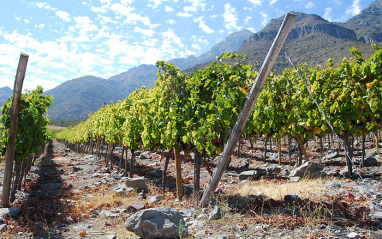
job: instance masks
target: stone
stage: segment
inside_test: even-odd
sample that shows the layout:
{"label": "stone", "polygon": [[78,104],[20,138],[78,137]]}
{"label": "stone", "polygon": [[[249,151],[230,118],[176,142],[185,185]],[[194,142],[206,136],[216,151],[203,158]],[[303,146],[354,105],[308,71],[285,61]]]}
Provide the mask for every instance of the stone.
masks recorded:
{"label": "stone", "polygon": [[113,235],[110,235],[106,238],[109,239],[117,239],[117,237],[114,233]]}
{"label": "stone", "polygon": [[292,176],[294,177],[290,177],[290,182],[299,182],[301,179],[301,177],[297,176]]}
{"label": "stone", "polygon": [[352,232],[346,235],[347,238],[356,239],[360,239],[361,237],[356,233],[354,232]]}
{"label": "stone", "polygon": [[242,172],[239,176],[239,178],[241,181],[246,180],[254,180],[259,179],[261,175],[260,174],[258,171],[254,170],[249,170],[251,171],[246,171]]}
{"label": "stone", "polygon": [[191,218],[194,214],[194,212],[192,210],[188,209],[185,209],[179,212],[184,216],[182,217],[188,218],[186,217]]}
{"label": "stone", "polygon": [[20,212],[20,207],[13,206],[15,207],[5,208],[0,208],[0,217],[1,219],[5,217],[6,217],[10,218],[8,217],[17,218],[19,216]]}
{"label": "stone", "polygon": [[141,178],[130,178],[126,180],[126,185],[127,187],[131,187],[137,190],[138,191],[147,191],[148,189],[148,187],[146,183],[146,179],[143,177],[139,177]]}
{"label": "stone", "polygon": [[322,164],[310,161],[306,162],[300,166],[292,170],[290,174],[290,177],[298,176],[301,177],[315,177],[320,176],[320,175],[319,171],[323,170],[324,166]]}
{"label": "stone", "polygon": [[70,225],[70,224],[74,224],[75,222],[71,216],[69,216],[68,218],[67,216],[66,223]]}
{"label": "stone", "polygon": [[150,159],[151,157],[151,156],[150,152],[146,151],[144,152],[142,152],[139,157],[141,159]]}
{"label": "stone", "polygon": [[325,157],[323,158],[327,159],[331,159],[336,158],[340,156],[338,149],[334,149],[334,150],[329,151]]}
{"label": "stone", "polygon": [[277,174],[281,172],[282,170],[282,168],[280,167],[271,166],[271,167],[266,168],[266,171],[269,173],[273,174]]}
{"label": "stone", "polygon": [[217,220],[221,219],[221,210],[219,206],[215,206],[211,213],[210,217],[208,218],[211,220]]}
{"label": "stone", "polygon": [[248,169],[249,167],[249,159],[244,159],[246,160],[241,161],[237,167],[237,169],[241,170],[244,169]]}
{"label": "stone", "polygon": [[376,150],[373,150],[369,151],[367,154],[366,152],[365,158],[374,157],[378,155],[378,152]]}
{"label": "stone", "polygon": [[87,157],[86,155],[84,159],[87,160],[95,160],[95,156],[93,155],[87,155]]}
{"label": "stone", "polygon": [[135,213],[144,209],[145,209],[145,205],[144,203],[138,202],[139,203],[135,203],[131,205],[127,208],[127,212],[131,213]]}
{"label": "stone", "polygon": [[153,175],[153,176],[158,178],[162,177],[163,173],[163,170],[161,169],[156,169],[152,170],[146,173],[150,174],[148,175]]}
{"label": "stone", "polygon": [[5,232],[7,229],[7,224],[1,224],[0,227],[0,232]]}
{"label": "stone", "polygon": [[365,167],[378,166],[378,162],[377,159],[371,156],[369,157],[367,157],[364,161],[364,165]]}
{"label": "stone", "polygon": [[129,231],[133,232],[139,236],[143,238],[151,239],[152,238],[177,238],[181,235],[183,238],[187,233],[187,226],[184,221],[182,214],[175,209],[167,207],[163,207],[159,208],[152,208],[143,210],[136,213],[129,217],[125,222],[125,228]]}
{"label": "stone", "polygon": [[118,184],[113,190],[117,195],[121,196],[126,195],[134,191],[135,191],[135,189],[131,187],[127,187],[126,184]]}
{"label": "stone", "polygon": [[161,196],[157,195],[153,196],[152,196],[148,199],[148,203],[151,204],[156,203],[160,203],[160,202],[162,198]]}
{"label": "stone", "polygon": [[285,195],[284,198],[285,201],[288,202],[300,201],[302,199],[298,196],[293,194],[291,195]]}
{"label": "stone", "polygon": [[290,172],[289,171],[288,169],[285,169],[281,171],[280,174],[280,175],[287,176],[288,176]]}

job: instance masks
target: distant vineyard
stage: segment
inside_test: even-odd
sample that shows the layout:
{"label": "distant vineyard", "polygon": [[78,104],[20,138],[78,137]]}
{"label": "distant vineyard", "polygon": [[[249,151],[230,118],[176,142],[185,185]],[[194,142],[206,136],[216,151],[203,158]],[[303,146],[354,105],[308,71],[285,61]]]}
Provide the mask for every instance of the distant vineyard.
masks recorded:
{"label": "distant vineyard", "polygon": [[[157,61],[158,79],[152,89],[143,87],[135,91],[126,99],[110,105],[105,105],[83,122],[60,133],[56,137],[80,148],[95,142],[104,142],[110,145],[122,145],[136,151],[138,147],[182,150],[189,152],[195,149],[212,157],[220,153],[236,121],[257,74],[250,65],[228,64],[227,59],[231,62],[243,56],[225,52],[218,60],[207,67],[187,75],[181,73],[173,64]],[[375,53],[367,59],[355,48],[350,49],[352,59],[343,59],[336,64],[332,58],[327,61],[328,66],[311,68],[308,64],[299,64],[297,68],[308,83],[310,90],[329,119],[336,133],[343,136],[344,144],[351,153],[350,137],[354,136],[358,137],[382,129],[382,48],[373,45]],[[301,154],[308,158],[303,144],[309,139],[331,134],[331,130],[322,114],[314,103],[308,91],[294,69],[285,69],[282,75],[270,74],[243,133],[245,137],[260,136],[279,139],[287,135],[297,140]]]}

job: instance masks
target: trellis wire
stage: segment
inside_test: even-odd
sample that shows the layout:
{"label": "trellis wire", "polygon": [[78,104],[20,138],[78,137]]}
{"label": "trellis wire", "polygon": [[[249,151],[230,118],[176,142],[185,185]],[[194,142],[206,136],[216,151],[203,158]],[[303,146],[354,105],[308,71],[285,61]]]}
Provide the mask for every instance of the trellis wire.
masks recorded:
{"label": "trellis wire", "polygon": [[[357,167],[354,163],[352,158],[349,156],[348,152],[345,147],[337,133],[336,134],[334,128],[328,119],[326,115],[316,100],[311,91],[310,88],[301,75],[299,71],[290,58],[286,51],[285,50],[285,55],[288,60],[292,66],[296,71],[299,77],[307,89],[312,99],[322,114],[324,116],[325,120],[331,129],[332,131],[345,153],[345,155],[349,160],[351,162],[352,166]],[[362,181],[367,191],[370,195],[372,204],[376,207],[378,211],[382,210],[380,205],[373,199],[372,194],[369,188],[366,184],[365,180],[360,173],[357,172],[357,173]],[[348,172],[350,178],[350,172]]]}

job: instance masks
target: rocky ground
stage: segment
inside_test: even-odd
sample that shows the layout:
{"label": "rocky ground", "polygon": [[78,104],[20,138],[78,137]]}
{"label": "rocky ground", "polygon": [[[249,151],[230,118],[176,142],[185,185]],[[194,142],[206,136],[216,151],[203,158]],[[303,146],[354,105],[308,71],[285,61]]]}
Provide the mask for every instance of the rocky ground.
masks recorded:
{"label": "rocky ground", "polygon": [[[126,230],[125,225],[126,220],[135,225],[139,225],[136,221],[131,222],[132,216],[147,209],[156,210],[153,215],[159,215],[161,207],[174,208],[184,220],[181,230],[186,238],[382,238],[382,213],[379,209],[379,204],[382,199],[379,160],[378,154],[370,142],[367,146],[367,167],[361,170],[354,170],[363,176],[363,180],[358,177],[352,180],[343,178],[345,166],[343,155],[335,150],[327,151],[322,164],[318,164],[319,150],[314,145],[308,150],[313,159],[298,168],[289,165],[288,157],[284,151],[282,165],[277,165],[277,156],[275,152],[268,153],[267,163],[262,162],[261,141],[256,149],[245,148],[240,157],[233,156],[230,167],[225,173],[209,207],[205,208],[197,208],[192,195],[193,173],[193,164],[183,156],[182,172],[185,196],[181,201],[176,199],[174,160],[170,161],[167,177],[165,194],[162,190],[162,176],[164,161],[160,153],[141,152],[137,153],[137,166],[134,179],[125,178],[122,171],[115,166],[111,169],[105,167],[104,160],[92,155],[76,154],[55,141],[52,145],[48,145],[46,153],[37,159],[21,190],[17,194],[17,199],[9,209],[0,208],[0,236],[6,238],[139,238],[139,231],[131,232]],[[211,177],[206,167],[202,167],[201,184],[204,188]],[[4,167],[1,163],[0,180],[2,181]],[[216,164],[217,160],[210,160],[211,169]],[[118,164],[119,151],[117,149],[115,164]],[[361,155],[356,152],[355,162]],[[317,179],[305,179],[306,175]]]}

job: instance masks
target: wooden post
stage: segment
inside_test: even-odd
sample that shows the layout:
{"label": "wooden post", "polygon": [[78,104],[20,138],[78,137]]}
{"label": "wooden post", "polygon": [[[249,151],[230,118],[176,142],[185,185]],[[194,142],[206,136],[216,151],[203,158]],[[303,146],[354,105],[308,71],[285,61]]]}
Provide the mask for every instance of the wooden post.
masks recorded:
{"label": "wooden post", "polygon": [[200,175],[201,163],[200,161],[201,157],[200,153],[196,147],[195,146],[194,153],[194,190],[193,188],[194,205],[197,205],[199,200],[200,182]]}
{"label": "wooden post", "polygon": [[249,96],[244,104],[243,108],[235,125],[228,140],[226,145],[222,156],[217,166],[214,171],[213,177],[204,193],[199,205],[202,207],[208,206],[211,193],[215,191],[218,184],[223,174],[223,172],[228,165],[233,150],[242,132],[256,102],[262,90],[264,84],[273,66],[282,47],[293,24],[297,16],[293,14],[288,13],[285,17],[283,22],[277,35],[266,57],[253,86],[252,87]]}
{"label": "wooden post", "polygon": [[9,206],[10,193],[11,185],[11,180],[12,176],[15,146],[17,131],[18,113],[19,115],[20,101],[22,92],[22,88],[26,70],[28,60],[29,56],[25,53],[21,53],[17,70],[12,101],[10,112],[10,117],[11,123],[9,131],[9,147],[7,148],[4,175],[3,181],[2,200],[2,207],[6,207]]}
{"label": "wooden post", "polygon": [[181,200],[183,196],[183,190],[182,177],[181,162],[180,155],[180,151],[175,149],[174,150],[175,163],[176,171],[176,179],[177,197],[180,201]]}

